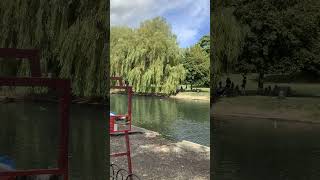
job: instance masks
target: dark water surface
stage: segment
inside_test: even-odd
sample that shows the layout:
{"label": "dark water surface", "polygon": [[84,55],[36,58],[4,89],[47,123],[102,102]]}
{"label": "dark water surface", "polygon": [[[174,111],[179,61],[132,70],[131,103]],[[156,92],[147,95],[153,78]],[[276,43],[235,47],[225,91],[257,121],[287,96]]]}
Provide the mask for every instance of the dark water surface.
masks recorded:
{"label": "dark water surface", "polygon": [[215,124],[213,137],[214,168],[215,180],[320,180],[320,124],[312,124],[273,120],[250,118],[223,118],[219,117],[214,119]]}
{"label": "dark water surface", "polygon": [[[42,168],[57,167],[59,132],[60,128],[59,123],[58,104],[30,103],[9,103],[0,105],[0,155],[7,155],[14,159],[18,170],[27,169]],[[69,148],[70,156],[69,163],[71,180],[81,179],[86,180],[93,179],[103,179],[106,175],[107,166],[105,161],[106,153],[105,137],[106,133],[106,121],[102,114],[106,111],[102,108],[97,108],[90,106],[73,105],[71,108],[70,121],[70,144]]]}
{"label": "dark water surface", "polygon": [[[209,108],[210,110],[209,102],[203,101],[168,99],[161,99],[157,97],[153,97],[133,96],[133,105],[132,110],[133,114],[133,123],[134,125],[158,132],[165,137],[175,140],[186,140],[203,145],[210,146],[210,123]],[[118,113],[127,113],[127,95],[111,95],[110,105],[111,111]]]}

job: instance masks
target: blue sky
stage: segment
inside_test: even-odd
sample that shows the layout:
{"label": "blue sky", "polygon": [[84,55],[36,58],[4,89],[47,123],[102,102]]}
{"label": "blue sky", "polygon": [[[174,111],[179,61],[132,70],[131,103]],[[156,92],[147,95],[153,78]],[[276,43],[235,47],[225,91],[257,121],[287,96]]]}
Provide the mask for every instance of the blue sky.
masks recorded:
{"label": "blue sky", "polygon": [[157,16],[162,16],[171,24],[172,30],[177,36],[180,47],[186,47],[190,46],[194,44],[204,35],[209,34],[210,30],[210,0],[111,0],[110,5],[111,3],[111,26],[122,25],[126,25],[132,27],[138,27],[141,22],[147,19],[153,18]]}

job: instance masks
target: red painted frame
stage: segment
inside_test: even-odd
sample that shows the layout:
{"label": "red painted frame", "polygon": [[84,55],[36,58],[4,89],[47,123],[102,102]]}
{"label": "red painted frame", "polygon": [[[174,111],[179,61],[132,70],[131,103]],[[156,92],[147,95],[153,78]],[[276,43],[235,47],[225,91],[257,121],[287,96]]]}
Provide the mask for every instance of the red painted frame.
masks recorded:
{"label": "red painted frame", "polygon": [[6,48],[0,48],[0,58],[24,58],[28,59],[30,63],[31,75],[33,77],[41,77],[40,62],[39,50],[35,49],[24,49]]}
{"label": "red painted frame", "polygon": [[0,86],[38,86],[45,87],[54,88],[58,91],[59,95],[60,119],[61,132],[60,133],[59,153],[58,162],[58,168],[42,169],[20,170],[1,172],[0,177],[8,177],[25,176],[45,174],[58,175],[63,175],[64,180],[68,180],[68,155],[69,121],[69,105],[71,100],[70,93],[71,88],[70,85],[70,80],[62,79],[41,78],[40,64],[38,50],[31,50],[0,48],[0,57],[22,58],[26,58],[30,59],[31,65],[31,78],[25,77],[0,77]]}
{"label": "red painted frame", "polygon": [[[126,115],[117,115],[114,117],[125,117],[129,119],[129,129],[125,130],[118,131],[114,131],[113,129],[109,128],[110,134],[113,134],[117,132],[123,132],[125,136],[125,140],[127,152],[113,153],[109,155],[113,157],[127,156],[128,170],[130,176],[132,173],[132,168],[131,155],[130,146],[129,131],[131,131],[132,113],[132,95],[133,91],[132,90],[132,86],[126,85],[128,84],[123,85],[123,81],[121,77],[112,77],[109,79],[114,80],[115,80],[119,82],[119,85],[112,86],[109,88],[114,89],[123,89],[127,90],[128,96],[128,111]],[[110,127],[112,123],[111,122],[112,120],[110,116]],[[130,178],[131,179],[132,179],[131,175]]]}
{"label": "red painted frame", "polygon": [[[114,80],[119,82],[119,85],[112,86],[109,88],[114,89],[122,89],[127,90],[128,96],[128,110],[127,114],[123,115],[116,115],[113,117],[117,117],[119,118],[124,117],[128,118],[129,124],[129,129],[125,130],[115,131],[114,130],[110,128],[110,133],[123,132],[127,131],[131,131],[132,113],[132,95],[133,91],[132,90],[132,86],[126,85],[128,84],[124,85],[122,78],[120,77],[112,77],[109,79]],[[112,122],[110,125],[111,126]]]}

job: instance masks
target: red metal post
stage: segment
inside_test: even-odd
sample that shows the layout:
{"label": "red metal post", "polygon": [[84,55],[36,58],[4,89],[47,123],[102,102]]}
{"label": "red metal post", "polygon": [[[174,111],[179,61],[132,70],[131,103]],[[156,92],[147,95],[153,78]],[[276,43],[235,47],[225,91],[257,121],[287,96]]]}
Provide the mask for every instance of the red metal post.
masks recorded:
{"label": "red metal post", "polygon": [[129,139],[129,134],[127,130],[125,133],[126,145],[127,151],[127,155],[128,169],[130,176],[132,173],[132,168],[131,157],[131,153]]}
{"label": "red metal post", "polygon": [[131,132],[131,126],[132,120],[131,122],[132,118],[132,88],[131,86],[127,86],[128,94],[128,112],[130,127],[129,125],[130,129],[129,129]]}
{"label": "red metal post", "polygon": [[5,172],[0,172],[0,177],[11,176],[9,177],[21,176],[25,176],[45,174],[60,175],[64,175],[64,180],[68,180],[68,145],[69,123],[69,115],[70,93],[70,81],[61,79],[41,78],[40,61],[39,50],[35,49],[26,49],[4,48],[0,48],[0,57],[19,58],[26,58],[30,61],[31,75],[34,78],[0,77],[0,86],[38,86],[54,88],[59,91],[60,97],[60,115],[61,131],[60,138],[59,151],[58,168],[46,169],[21,170]]}
{"label": "red metal post", "polygon": [[[111,80],[118,80],[120,85],[111,86],[110,88],[117,89],[123,89],[127,91],[128,95],[128,111],[126,115],[117,115],[110,117],[110,125],[112,126],[113,125],[116,118],[117,117],[124,117],[128,118],[129,124],[129,129],[118,131],[116,132],[124,132],[125,138],[126,150],[127,148],[126,152],[114,153],[110,154],[110,156],[115,157],[123,156],[127,156],[128,170],[130,179],[132,179],[132,170],[131,153],[130,146],[129,131],[131,131],[132,115],[132,96],[133,90],[132,92],[132,87],[126,84],[125,87],[122,83],[122,78],[120,77],[111,77]],[[112,134],[115,132],[111,126],[110,128],[110,134]]]}
{"label": "red metal post", "polygon": [[24,49],[6,48],[0,48],[0,57],[5,58],[24,58],[28,59],[30,63],[31,75],[33,77],[41,77],[40,62],[39,50],[37,49]]}
{"label": "red metal post", "polygon": [[68,118],[69,114],[70,94],[70,83],[69,81],[65,81],[61,87],[63,87],[63,89],[61,92],[60,104],[61,128],[61,132],[60,143],[61,141],[60,148],[60,152],[59,167],[64,170],[64,180],[68,180],[68,154],[69,126],[69,122]]}

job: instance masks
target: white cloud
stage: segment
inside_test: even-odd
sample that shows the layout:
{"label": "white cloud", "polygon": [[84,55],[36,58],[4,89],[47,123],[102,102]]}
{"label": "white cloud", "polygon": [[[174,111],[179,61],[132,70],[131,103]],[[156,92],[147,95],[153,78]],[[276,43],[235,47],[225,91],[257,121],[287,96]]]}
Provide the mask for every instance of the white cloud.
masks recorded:
{"label": "white cloud", "polygon": [[208,22],[209,23],[208,19],[210,18],[209,0],[111,0],[111,26],[122,25],[126,25],[132,27],[136,27],[144,20],[153,18],[157,16],[169,16],[168,20],[172,27],[173,32],[177,34],[178,40],[181,44],[189,43],[195,40],[196,36],[199,32],[204,23]]}

